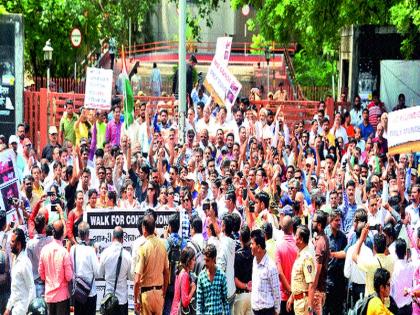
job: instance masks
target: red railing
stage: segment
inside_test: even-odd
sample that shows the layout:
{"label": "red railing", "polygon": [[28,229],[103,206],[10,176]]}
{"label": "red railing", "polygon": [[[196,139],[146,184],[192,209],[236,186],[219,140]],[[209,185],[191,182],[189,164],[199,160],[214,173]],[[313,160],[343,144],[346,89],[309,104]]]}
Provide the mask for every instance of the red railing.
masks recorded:
{"label": "red railing", "polygon": [[[126,56],[131,55],[140,54],[163,51],[178,51],[178,41],[173,40],[171,41],[161,41],[149,43],[138,44],[127,47]],[[187,41],[186,46],[187,52],[204,53],[214,53],[216,46],[216,42],[207,42]],[[252,43],[248,42],[232,42],[231,52],[243,53],[245,49],[247,53],[258,53],[264,54],[264,48],[251,48]],[[270,48],[271,53],[282,53],[286,50],[292,53],[296,52],[297,43],[293,43],[286,46],[274,43]]]}
{"label": "red railing", "polygon": [[[25,120],[29,125],[29,136],[39,154],[42,148],[48,143],[48,127],[53,125],[58,127],[59,123],[64,111],[64,104],[67,99],[72,99],[77,109],[84,105],[84,94],[49,92],[44,88],[39,91],[24,91],[24,116]],[[264,100],[251,102],[256,105],[258,110],[262,107],[271,108],[275,113],[279,105],[284,114],[287,122],[290,127],[296,122],[303,120],[308,125],[316,111],[319,102],[313,101],[273,101]],[[158,106],[159,102],[159,108],[167,108],[171,116],[174,114],[175,100],[173,97],[155,97],[146,96],[135,98],[141,102],[147,102],[154,106]],[[329,117],[333,117],[334,111],[334,101],[330,98],[326,100],[327,113]],[[348,103],[339,103],[343,108],[347,108]]]}

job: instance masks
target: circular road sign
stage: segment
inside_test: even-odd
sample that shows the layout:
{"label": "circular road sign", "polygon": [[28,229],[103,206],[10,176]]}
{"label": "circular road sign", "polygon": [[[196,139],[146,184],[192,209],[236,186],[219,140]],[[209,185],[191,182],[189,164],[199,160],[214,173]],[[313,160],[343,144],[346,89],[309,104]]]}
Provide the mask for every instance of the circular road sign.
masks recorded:
{"label": "circular road sign", "polygon": [[80,29],[76,28],[73,28],[70,34],[70,38],[72,46],[76,48],[80,47],[82,40],[82,35]]}
{"label": "circular road sign", "polygon": [[242,8],[242,13],[244,16],[248,16],[248,15],[250,12],[250,6],[247,4],[245,4]]}

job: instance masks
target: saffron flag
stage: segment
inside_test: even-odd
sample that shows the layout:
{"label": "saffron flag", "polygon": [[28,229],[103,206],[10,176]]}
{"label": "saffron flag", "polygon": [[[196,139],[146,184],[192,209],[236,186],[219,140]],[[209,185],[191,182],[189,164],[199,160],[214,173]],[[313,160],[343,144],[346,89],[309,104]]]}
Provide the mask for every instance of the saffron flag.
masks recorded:
{"label": "saffron flag", "polygon": [[122,83],[124,102],[124,121],[125,127],[127,130],[129,126],[133,123],[134,119],[134,98],[132,89],[128,75],[126,65],[125,58],[124,45],[122,48],[122,56],[123,74],[122,78],[123,82]]}

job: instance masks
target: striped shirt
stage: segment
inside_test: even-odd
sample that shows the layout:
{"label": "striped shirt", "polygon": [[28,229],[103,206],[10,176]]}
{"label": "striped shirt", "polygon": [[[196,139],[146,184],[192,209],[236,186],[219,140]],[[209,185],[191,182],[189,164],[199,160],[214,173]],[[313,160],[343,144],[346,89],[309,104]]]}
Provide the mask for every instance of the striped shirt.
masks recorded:
{"label": "striped shirt", "polygon": [[255,311],[274,307],[276,313],[280,313],[280,286],[278,272],[274,262],[271,261],[266,253],[259,264],[254,256],[253,265],[252,284],[251,303],[252,309]]}

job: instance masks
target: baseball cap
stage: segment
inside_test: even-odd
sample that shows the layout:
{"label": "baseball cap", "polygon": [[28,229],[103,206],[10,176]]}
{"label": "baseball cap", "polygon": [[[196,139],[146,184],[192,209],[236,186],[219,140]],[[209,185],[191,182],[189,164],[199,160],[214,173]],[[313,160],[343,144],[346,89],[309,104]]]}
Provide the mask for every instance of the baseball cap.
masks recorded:
{"label": "baseball cap", "polygon": [[417,174],[418,174],[416,169],[415,168],[411,168],[411,176],[417,176]]}
{"label": "baseball cap", "polygon": [[7,143],[11,144],[14,143],[19,143],[19,140],[17,136],[16,135],[12,135],[9,137],[9,142]]}
{"label": "baseball cap", "polygon": [[57,127],[55,126],[50,126],[49,129],[49,134],[57,134],[58,132]]}

